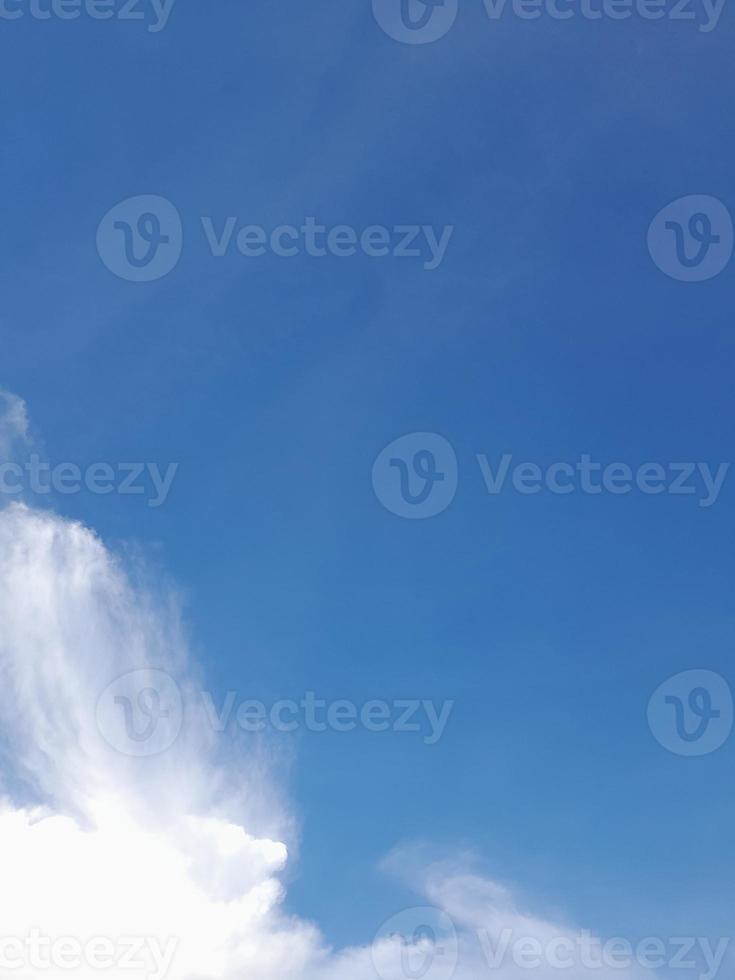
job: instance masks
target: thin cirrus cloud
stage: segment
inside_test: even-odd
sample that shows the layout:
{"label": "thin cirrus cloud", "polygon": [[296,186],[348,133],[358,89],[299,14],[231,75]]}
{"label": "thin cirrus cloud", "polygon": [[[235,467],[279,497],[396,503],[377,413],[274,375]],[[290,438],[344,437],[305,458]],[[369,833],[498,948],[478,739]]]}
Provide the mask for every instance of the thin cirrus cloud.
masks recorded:
{"label": "thin cirrus cloud", "polygon": [[[371,946],[332,950],[317,927],[285,912],[283,879],[292,820],[261,758],[219,759],[213,735],[197,705],[197,668],[188,653],[176,601],[114,556],[91,530],[50,512],[12,502],[0,508],[0,847],[0,941],[26,939],[35,929],[48,938],[74,937],[83,944],[102,936],[115,943],[127,936],[150,940],[124,975],[151,980],[232,980],[243,977],[304,980],[405,980],[408,955],[430,964],[422,974],[430,980],[475,980],[489,971],[478,930],[495,935],[505,928],[541,938],[561,934],[558,925],[516,912],[511,894],[488,879],[468,873],[459,863],[417,869],[398,851],[389,864],[406,868],[422,901],[448,913],[457,929],[457,963],[436,957],[425,934],[402,939],[389,929]],[[175,678],[183,699],[185,723],[171,747],[152,758],[135,758],[117,751],[103,735],[109,720],[99,695],[129,671],[164,671]],[[28,417],[23,401],[4,392],[0,397],[0,447],[6,455],[14,442],[28,438]],[[73,980],[98,978],[100,970],[86,962],[62,973]],[[49,977],[49,968],[26,963],[21,973],[0,971],[2,976]],[[521,975],[505,964],[493,972],[503,980]],[[614,975],[632,980],[634,971]]]}
{"label": "thin cirrus cloud", "polygon": [[15,444],[27,442],[29,437],[29,422],[25,402],[17,396],[0,388],[0,458],[5,459],[11,455]]}

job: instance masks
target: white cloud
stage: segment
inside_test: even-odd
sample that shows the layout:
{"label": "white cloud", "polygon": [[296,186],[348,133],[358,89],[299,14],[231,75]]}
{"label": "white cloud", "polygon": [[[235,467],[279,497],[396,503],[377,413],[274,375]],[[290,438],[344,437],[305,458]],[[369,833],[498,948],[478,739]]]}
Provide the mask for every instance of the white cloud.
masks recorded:
{"label": "white cloud", "polygon": [[[0,713],[7,759],[13,759],[13,793],[0,810],[1,935],[26,937],[35,927],[50,937],[158,937],[164,950],[169,939],[177,939],[177,950],[169,977],[229,977],[271,964],[259,974],[268,978],[307,960],[318,947],[311,927],[285,920],[279,910],[283,892],[278,877],[288,859],[285,845],[268,837],[248,833],[238,824],[251,808],[241,802],[240,770],[219,771],[207,727],[198,723],[191,676],[175,608],[133,587],[115,559],[89,530],[50,514],[13,504],[0,512]],[[120,753],[107,743],[96,726],[98,695],[124,671],[155,666],[176,674],[190,712],[176,743],[159,757],[136,759]],[[272,826],[287,825],[282,814],[272,813]],[[149,962],[140,975],[155,973]],[[269,796],[259,780],[259,793]]]}
{"label": "white cloud", "polygon": [[0,388],[0,462],[11,456],[15,444],[20,442],[27,443],[29,439],[29,427],[27,411],[25,403],[21,398]]}
{"label": "white cloud", "polygon": [[[13,504],[0,512],[0,713],[8,757],[13,759],[13,795],[0,810],[1,936],[27,937],[35,927],[48,937],[155,938],[142,969],[129,975],[158,977],[172,953],[169,980],[242,977],[368,980],[376,977],[375,962],[383,980],[404,980],[402,954],[422,958],[432,952],[422,937],[405,945],[387,935],[372,952],[367,948],[329,952],[315,927],[283,914],[280,876],[287,859],[287,848],[274,837],[246,830],[248,818],[273,828],[289,826],[261,770],[248,775],[246,759],[230,770],[218,767],[210,730],[197,710],[192,672],[174,604],[131,584],[120,565],[91,531],[52,514]],[[459,980],[487,972],[476,930],[511,926],[521,935],[551,938],[561,927],[517,913],[506,889],[455,866],[437,865],[420,874],[406,857],[394,856],[391,863],[404,866],[428,901],[449,913],[459,929]],[[161,668],[177,678],[185,709],[181,733],[170,748],[153,757],[135,758],[114,749],[98,730],[99,695],[122,674],[139,668]],[[261,805],[243,804],[242,778]],[[85,979],[98,973],[82,966],[64,976]],[[425,976],[443,980],[440,960]],[[497,975],[506,980],[519,972],[503,969]],[[121,707],[101,701],[102,713]],[[49,976],[40,968],[23,976]]]}
{"label": "white cloud", "polygon": [[[406,980],[406,962],[429,963],[424,980],[479,980],[483,975],[516,980],[528,974],[507,963],[489,973],[479,930],[497,937],[504,928],[545,941],[574,930],[517,910],[509,890],[455,862],[423,866],[407,852],[392,854],[389,864],[404,871],[424,902],[447,912],[456,927],[456,972],[450,943],[439,956],[431,936],[414,934],[411,912],[398,917],[394,931],[409,933],[403,942],[388,929],[375,945],[333,952],[314,926],[284,913],[282,877],[292,823],[262,760],[241,756],[223,761],[196,694],[199,687],[182,632],[177,604],[165,590],[132,576],[87,527],[15,503],[0,510],[0,730],[4,760],[0,770],[0,977],[20,976],[27,980],[59,975],[74,980],[98,978],[101,939],[114,944],[117,956],[125,939],[144,938],[140,967],[123,972],[128,977],[176,980],[277,980]],[[14,952],[8,941],[39,935],[55,940],[74,937],[89,961],[61,971],[25,959],[21,972],[3,969],[2,957]],[[162,752],[135,757],[139,727],[124,728],[125,704],[160,724]],[[154,688],[162,670],[181,695],[181,711],[172,700],[139,702],[130,674]],[[5,431],[27,435],[27,418],[21,401],[6,395]],[[570,974],[535,970],[534,979]],[[637,971],[616,971],[619,980],[632,980]]]}

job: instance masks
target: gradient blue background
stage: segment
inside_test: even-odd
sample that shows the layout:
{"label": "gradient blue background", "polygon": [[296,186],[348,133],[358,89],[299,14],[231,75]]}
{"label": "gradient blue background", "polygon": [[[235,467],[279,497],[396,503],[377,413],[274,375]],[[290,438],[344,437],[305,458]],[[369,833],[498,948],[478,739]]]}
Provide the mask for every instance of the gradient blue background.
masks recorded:
{"label": "gradient blue background", "polygon": [[[656,269],[645,248],[648,223],[663,205],[685,194],[713,194],[735,211],[731,128],[733,14],[727,8],[716,31],[702,35],[691,22],[489,21],[480,2],[463,2],[454,30],[438,43],[410,49],[381,33],[367,3],[177,2],[166,30],[152,35],[139,23],[0,21],[2,152],[1,384],[25,398],[51,461],[179,461],[181,470],[166,506],[148,510],[144,498],[82,494],[53,502],[62,512],[93,525],[110,543],[139,540],[186,591],[188,623],[213,691],[273,700],[314,690],[323,698],[454,697],[456,709],[443,741],[430,748],[412,735],[301,734],[283,774],[302,825],[302,842],[289,893],[290,908],[317,920],[333,942],[363,941],[411,896],[375,868],[382,855],[400,841],[424,840],[440,851],[473,848],[489,871],[603,934],[728,934],[733,918],[734,743],[703,759],[681,759],[662,750],[646,727],[647,698],[670,673],[699,666],[732,676],[733,487],[709,510],[690,497],[487,496],[474,453],[548,463],[590,453],[602,461],[733,460],[733,263],[713,281],[688,286]],[[315,215],[323,224],[452,224],[457,228],[442,267],[427,273],[416,259],[210,257],[199,224],[202,214],[273,226]],[[122,198],[150,192],[175,201],[186,227],[183,260],[164,280],[139,286],[112,277],[95,252],[95,232],[102,215]],[[460,489],[450,510],[428,522],[399,520],[381,507],[371,490],[371,463],[388,441],[412,431],[439,431],[454,445],[460,464]]]}

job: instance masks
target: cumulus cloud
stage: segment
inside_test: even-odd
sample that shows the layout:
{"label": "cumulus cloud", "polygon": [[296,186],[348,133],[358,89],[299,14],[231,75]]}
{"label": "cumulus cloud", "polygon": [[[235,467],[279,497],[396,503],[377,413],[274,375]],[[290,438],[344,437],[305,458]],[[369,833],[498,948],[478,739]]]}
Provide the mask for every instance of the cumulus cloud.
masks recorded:
{"label": "cumulus cloud", "polygon": [[[521,972],[506,958],[488,974],[487,942],[494,948],[504,929],[545,941],[574,930],[518,911],[510,891],[454,862],[421,867],[404,853],[393,855],[389,864],[406,872],[427,909],[404,911],[385,925],[372,945],[333,951],[315,926],[286,913],[282,880],[292,822],[262,758],[223,756],[201,705],[197,667],[190,659],[176,599],[117,558],[90,529],[48,512],[13,503],[0,510],[0,894],[0,977],[88,979],[105,974],[150,980],[283,980],[404,980],[411,975],[433,980],[475,980],[484,975],[520,980]],[[4,394],[0,440],[27,436],[27,418],[22,402]],[[634,980],[637,971],[617,971],[619,980]],[[558,971],[540,971],[534,977],[559,976]]]}
{"label": "cumulus cloud", "polygon": [[[232,976],[257,969],[268,978],[305,959],[315,945],[311,928],[280,918],[282,890],[278,877],[288,857],[283,842],[248,832],[240,823],[251,808],[243,797],[249,779],[218,769],[208,728],[200,723],[193,693],[194,684],[175,606],[133,587],[117,561],[88,529],[50,514],[13,504],[0,512],[0,704],[5,760],[5,799],[0,812],[0,865],[3,869],[0,920],[4,936],[28,937],[35,928],[50,937],[156,937],[163,951],[175,945],[168,974],[171,978]],[[124,717],[116,729],[106,716],[124,705],[125,678],[151,692],[163,669],[175,682],[182,700],[181,716],[157,719],[181,729],[172,745],[152,758],[130,755]],[[148,957],[139,975],[156,975],[156,964]],[[284,823],[279,814],[272,814],[272,826]],[[267,793],[260,780],[256,792]]]}
{"label": "cumulus cloud", "polygon": [[[195,676],[182,634],[176,604],[133,584],[119,562],[90,530],[49,513],[14,504],[0,511],[0,709],[6,761],[5,801],[0,808],[0,866],[3,870],[0,916],[3,937],[71,937],[83,944],[111,940],[118,956],[125,942],[145,940],[130,976],[191,980],[239,977],[374,980],[404,980],[419,964],[429,962],[428,980],[445,980],[448,968],[460,978],[475,978],[488,970],[480,929],[494,942],[504,927],[545,940],[571,930],[518,912],[507,889],[455,866],[434,865],[420,873],[404,855],[391,861],[408,869],[419,892],[448,918],[435,923],[438,931],[456,929],[456,950],[442,941],[442,956],[435,957],[436,935],[412,928],[430,912],[402,913],[372,947],[330,951],[314,926],[284,914],[281,875],[288,857],[285,844],[248,826],[248,819],[275,828],[289,823],[274,807],[262,767],[248,776],[247,758],[231,770],[218,763],[211,733],[197,707]],[[150,756],[140,718],[125,719],[125,707],[147,712],[160,728]],[[100,970],[85,962],[67,976],[89,979]],[[26,969],[24,977],[48,976],[48,968]],[[505,980],[520,974],[504,964],[498,975]]]}

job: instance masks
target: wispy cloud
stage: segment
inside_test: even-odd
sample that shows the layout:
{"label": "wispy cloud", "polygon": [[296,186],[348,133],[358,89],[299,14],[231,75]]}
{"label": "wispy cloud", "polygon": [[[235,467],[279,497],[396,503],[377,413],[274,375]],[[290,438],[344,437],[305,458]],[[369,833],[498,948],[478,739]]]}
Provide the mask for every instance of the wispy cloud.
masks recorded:
{"label": "wispy cloud", "polygon": [[0,461],[11,456],[15,445],[19,443],[27,443],[29,439],[29,421],[25,402],[19,397],[0,388]]}

